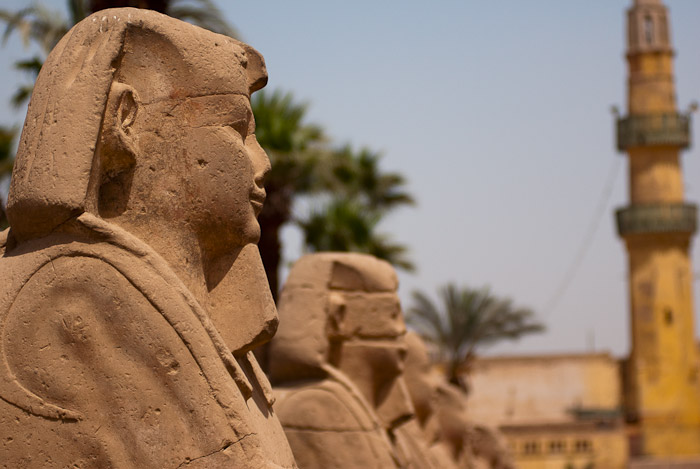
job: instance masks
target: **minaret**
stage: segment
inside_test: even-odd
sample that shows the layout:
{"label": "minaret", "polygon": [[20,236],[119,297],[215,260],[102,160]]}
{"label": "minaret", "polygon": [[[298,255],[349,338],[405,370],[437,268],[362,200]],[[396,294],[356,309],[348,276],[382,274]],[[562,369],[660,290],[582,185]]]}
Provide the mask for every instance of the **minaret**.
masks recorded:
{"label": "minaret", "polygon": [[628,12],[628,115],[617,120],[617,149],[628,154],[630,204],[616,212],[619,235],[625,240],[629,258],[629,288],[632,349],[628,365],[627,417],[636,429],[631,441],[631,451],[640,455],[658,456],[700,454],[700,390],[697,348],[694,335],[694,311],[692,293],[693,274],[689,252],[697,222],[695,205],[685,202],[680,152],[690,145],[690,116],[677,111],[673,69],[674,52],[671,46],[668,10],[661,0],[635,0]]}

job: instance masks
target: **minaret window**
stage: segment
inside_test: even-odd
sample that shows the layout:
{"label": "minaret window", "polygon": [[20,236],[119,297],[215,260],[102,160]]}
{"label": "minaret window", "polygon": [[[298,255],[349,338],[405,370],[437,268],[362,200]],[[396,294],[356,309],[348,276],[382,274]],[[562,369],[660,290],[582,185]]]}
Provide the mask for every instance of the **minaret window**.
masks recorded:
{"label": "minaret window", "polygon": [[654,38],[654,26],[652,17],[648,14],[644,19],[644,34],[645,40],[647,45],[652,45]]}
{"label": "minaret window", "polygon": [[673,323],[673,312],[670,308],[666,308],[664,311],[664,315],[665,323],[668,325],[672,325]]}

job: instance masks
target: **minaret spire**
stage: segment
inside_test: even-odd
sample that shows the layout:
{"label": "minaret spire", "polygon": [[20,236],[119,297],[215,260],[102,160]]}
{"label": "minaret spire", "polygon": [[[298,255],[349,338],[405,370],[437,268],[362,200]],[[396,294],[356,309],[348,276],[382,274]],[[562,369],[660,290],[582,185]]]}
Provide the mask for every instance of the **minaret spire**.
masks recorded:
{"label": "minaret spire", "polygon": [[668,10],[661,0],[635,0],[627,15],[628,114],[617,121],[617,147],[629,156],[629,205],[617,211],[618,230],[626,245],[629,258],[629,291],[632,346],[627,373],[630,389],[626,416],[639,429],[631,449],[639,455],[656,456],[700,454],[700,372],[694,332],[694,311],[692,295],[693,272],[689,254],[692,239],[697,227],[697,207],[685,201],[679,151],[690,146],[690,117],[677,111],[673,66],[674,53],[672,49]]}
{"label": "minaret spire", "polygon": [[652,51],[664,51],[671,52],[671,40],[669,30],[668,13],[667,9],[660,0],[636,0],[634,5],[628,12],[628,54],[642,53]]}

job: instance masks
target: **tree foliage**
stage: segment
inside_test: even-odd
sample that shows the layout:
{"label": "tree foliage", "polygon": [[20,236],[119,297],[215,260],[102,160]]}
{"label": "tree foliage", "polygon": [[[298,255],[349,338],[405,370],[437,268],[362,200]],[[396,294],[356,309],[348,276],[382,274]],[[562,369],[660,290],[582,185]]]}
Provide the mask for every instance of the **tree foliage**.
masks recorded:
{"label": "tree foliage", "polygon": [[[256,134],[259,142],[271,158],[272,170],[266,182],[267,200],[259,218],[262,232],[259,245],[272,291],[276,296],[279,286],[278,276],[282,256],[280,234],[283,227],[292,223],[302,229],[306,251],[349,251],[369,253],[386,260],[400,268],[412,269],[413,265],[407,258],[407,247],[393,243],[387,235],[377,233],[377,225],[389,211],[400,206],[413,203],[413,199],[405,190],[405,179],[397,173],[384,173],[379,166],[380,155],[367,149],[356,151],[349,145],[334,149],[320,126],[305,122],[307,104],[295,102],[292,94],[278,91],[270,93],[263,90],[253,95],[252,106],[256,121]],[[295,214],[295,203],[303,198],[312,209],[305,215]]]}
{"label": "tree foliage", "polygon": [[379,225],[389,212],[399,207],[414,204],[414,199],[405,189],[406,180],[399,173],[383,172],[380,168],[381,155],[366,148],[356,151],[348,144],[327,155],[326,161],[319,168],[319,191],[322,195],[316,200],[307,216],[298,218],[297,223],[303,230],[306,249],[313,252],[324,251],[346,251],[367,253],[388,261],[395,266],[410,271],[414,269],[413,263],[408,259],[406,246],[393,242],[390,236],[379,232]]}
{"label": "tree foliage", "polygon": [[323,145],[326,139],[320,126],[305,123],[306,104],[294,102],[292,94],[277,90],[271,93],[262,90],[253,95],[251,103],[256,122],[256,138],[267,153],[271,161],[272,168],[265,182],[267,197],[259,218],[261,229],[261,236],[259,246],[271,290],[275,298],[279,289],[279,273],[282,257],[281,229],[292,221],[294,199],[314,191],[318,163],[323,159]]}
{"label": "tree foliage", "polygon": [[467,287],[458,288],[455,284],[448,284],[438,292],[442,304],[438,305],[422,292],[417,291],[413,292],[413,302],[408,311],[407,320],[424,338],[435,346],[440,355],[440,360],[446,364],[448,377],[451,383],[466,387],[459,377],[462,371],[468,372],[469,368],[479,349],[504,340],[515,340],[525,335],[544,331],[544,325],[537,321],[532,311],[526,308],[514,307],[512,301],[492,295],[488,288],[474,289]]}

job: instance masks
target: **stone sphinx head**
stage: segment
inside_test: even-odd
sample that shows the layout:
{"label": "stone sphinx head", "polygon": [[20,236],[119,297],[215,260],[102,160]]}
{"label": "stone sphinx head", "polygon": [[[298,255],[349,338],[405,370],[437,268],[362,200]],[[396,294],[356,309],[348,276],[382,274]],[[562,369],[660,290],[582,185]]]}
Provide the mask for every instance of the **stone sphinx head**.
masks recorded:
{"label": "stone sphinx head", "polygon": [[[259,265],[258,252],[240,254],[246,244],[258,242],[260,228],[256,219],[265,198],[263,180],[269,169],[269,160],[255,139],[250,94],[266,85],[267,75],[262,55],[246,44],[151,11],[127,8],[101,11],[76,25],[51,52],[38,78],[21,137],[7,205],[12,242],[20,243],[61,231],[76,217],[86,212],[117,226],[143,240],[166,260],[206,309],[215,313],[227,309],[220,305],[234,302],[229,293],[216,297],[214,290],[231,273],[235,259],[246,258],[237,264],[239,284],[251,278],[264,281],[259,266],[244,265],[248,261]],[[240,335],[225,337],[232,350],[245,351],[275,331],[276,314],[268,291],[262,300],[264,315],[239,327]]]}
{"label": "stone sphinx head", "polygon": [[429,417],[433,415],[436,409],[436,401],[438,397],[438,390],[442,383],[434,370],[425,344],[417,333],[411,331],[406,334],[407,353],[404,377],[414,406],[418,420],[424,426]]}
{"label": "stone sphinx head", "polygon": [[271,345],[270,371],[273,382],[278,383],[325,377],[337,370],[350,379],[377,413],[378,417],[388,428],[411,416],[413,410],[401,376],[406,350],[404,340],[405,326],[397,292],[398,283],[394,269],[386,262],[368,255],[352,253],[319,253],[305,256],[294,265],[285,284],[280,301],[280,328]]}
{"label": "stone sphinx head", "polygon": [[[134,9],[105,10],[80,24],[58,44],[44,65],[45,72],[39,76],[22,135],[7,210],[14,237],[20,240],[45,235],[78,213],[89,212],[108,219],[127,214],[133,225],[141,215],[152,223],[157,219],[170,219],[195,233],[206,249],[217,249],[208,244],[244,244],[257,240],[259,230],[255,217],[265,193],[260,184],[270,162],[255,140],[249,94],[265,85],[267,78],[262,57],[250,46],[153,12]],[[223,237],[226,243],[210,240]]]}
{"label": "stone sphinx head", "polygon": [[281,325],[271,346],[273,357],[270,364],[273,381],[281,382],[323,376],[327,366],[338,367],[349,351],[367,361],[374,363],[388,375],[400,375],[405,349],[402,341],[405,327],[396,291],[398,282],[393,268],[387,263],[367,255],[351,253],[319,253],[304,256],[292,267],[279,302]]}

